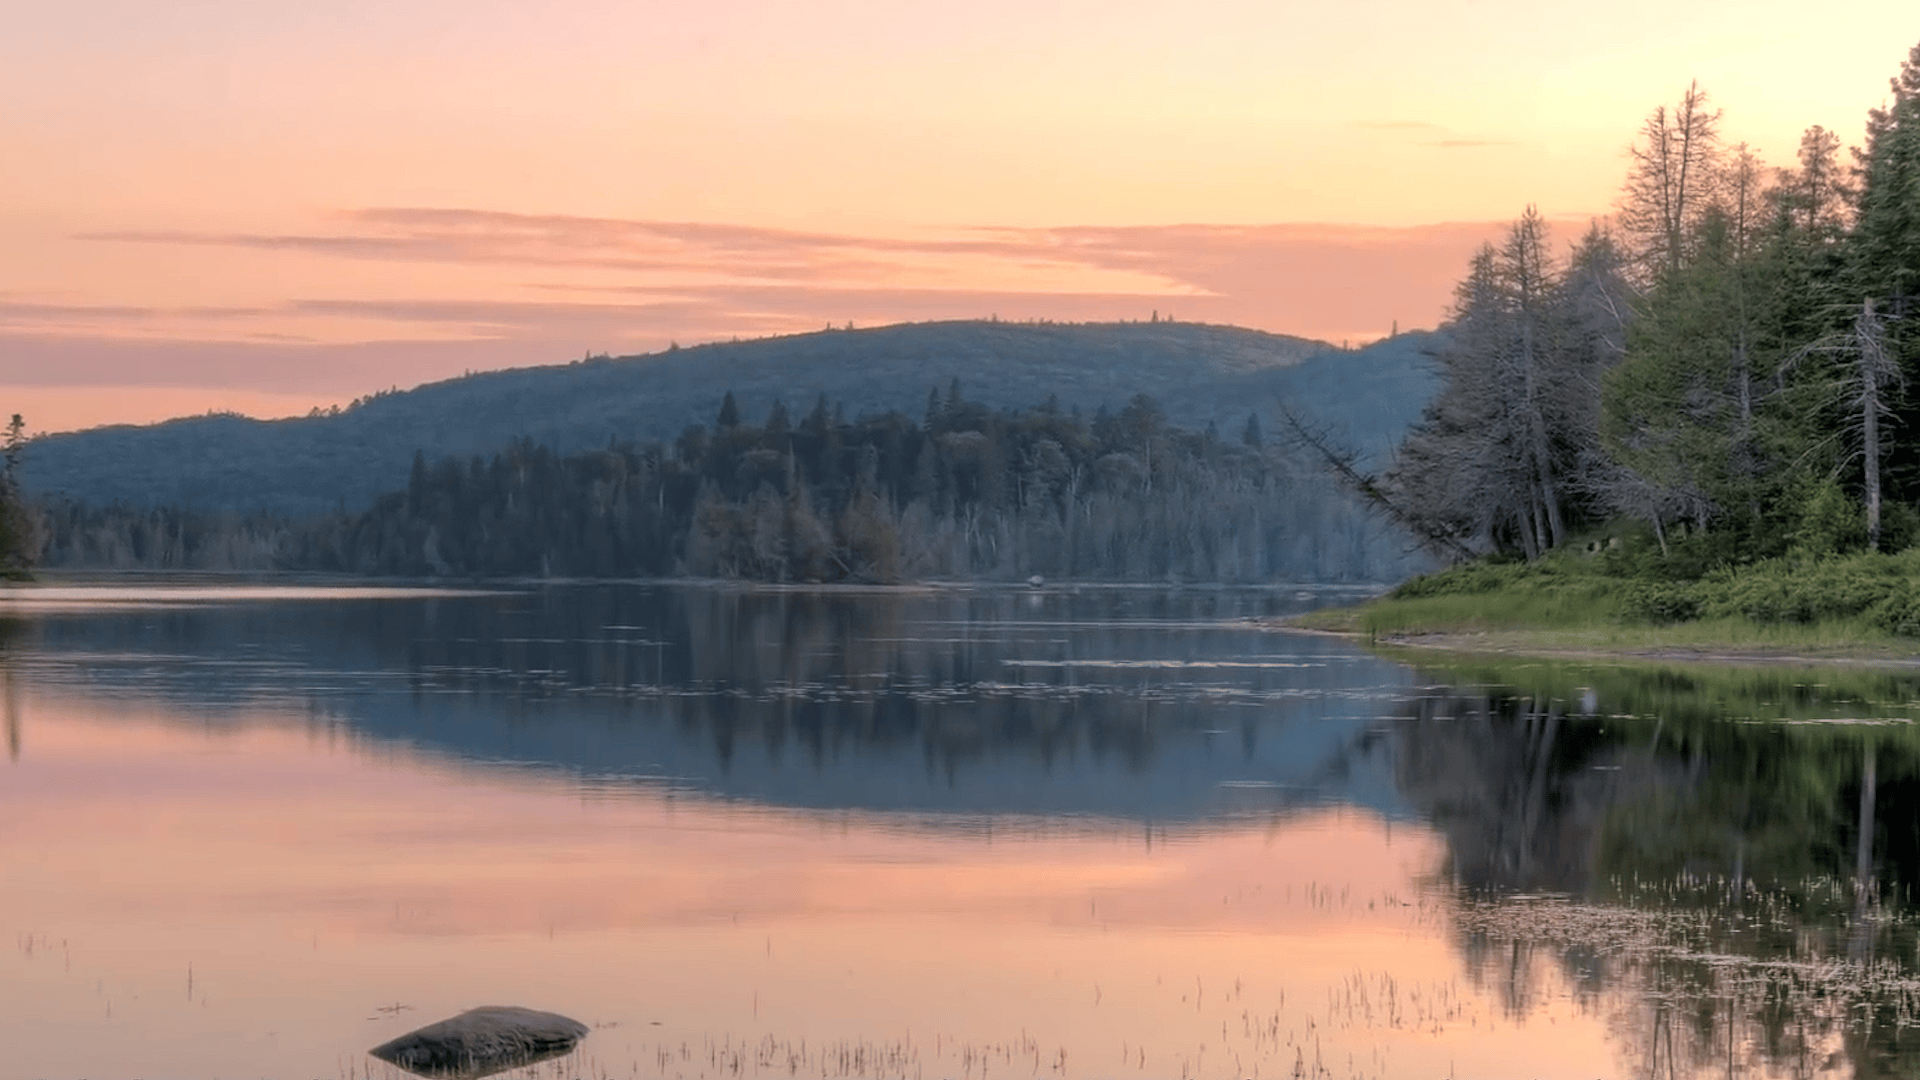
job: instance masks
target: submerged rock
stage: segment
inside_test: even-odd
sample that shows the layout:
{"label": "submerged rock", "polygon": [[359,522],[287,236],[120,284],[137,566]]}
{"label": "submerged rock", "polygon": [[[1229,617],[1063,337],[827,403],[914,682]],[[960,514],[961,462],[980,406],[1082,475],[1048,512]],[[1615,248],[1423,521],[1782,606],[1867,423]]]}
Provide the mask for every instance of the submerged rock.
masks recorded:
{"label": "submerged rock", "polygon": [[562,1015],[518,1007],[484,1006],[420,1028],[369,1050],[370,1055],[422,1076],[469,1080],[569,1053],[589,1029],[585,1025]]}

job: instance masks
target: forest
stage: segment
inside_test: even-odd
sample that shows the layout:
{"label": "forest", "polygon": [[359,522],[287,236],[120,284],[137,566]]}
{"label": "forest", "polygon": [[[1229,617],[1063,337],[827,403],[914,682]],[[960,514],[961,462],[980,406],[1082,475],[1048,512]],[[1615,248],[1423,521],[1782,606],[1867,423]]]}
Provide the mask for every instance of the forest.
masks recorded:
{"label": "forest", "polygon": [[113,425],[36,437],[18,478],[29,495],[61,495],[91,502],[302,516],[369,507],[376,496],[406,485],[413,457],[493,455],[514,439],[528,439],[562,455],[603,448],[610,442],[673,441],[689,424],[711,424],[722,393],[733,392],[742,416],[758,422],[777,400],[803,412],[822,394],[852,417],[897,411],[918,417],[928,388],[964,378],[969,398],[995,409],[1025,409],[1056,395],[1065,408],[1119,410],[1135,393],[1151,394],[1173,424],[1236,430],[1249,410],[1282,399],[1348,434],[1356,448],[1377,456],[1397,442],[1432,396],[1436,384],[1422,332],[1403,333],[1358,350],[1242,328],[1149,320],[1092,323],[1018,322],[982,318],[787,334],[754,340],[720,341],[623,357],[592,355],[559,364],[529,354],[529,366],[481,372],[363,397],[349,405],[276,420],[216,412],[147,425]]}
{"label": "forest", "polygon": [[1639,522],[1662,554],[1696,570],[1802,553],[1898,550],[1914,542],[1920,490],[1920,398],[1910,392],[1920,355],[1920,45],[1893,81],[1888,103],[1868,115],[1865,144],[1843,162],[1839,137],[1819,125],[1805,129],[1794,164],[1772,168],[1749,146],[1725,138],[1723,116],[1697,83],[1647,116],[1631,146],[1629,170],[1613,218],[1557,251],[1543,217],[1529,206],[1500,243],[1484,246],[1457,287],[1448,336],[1439,350],[1443,385],[1379,484],[1389,503],[1428,534],[1445,536],[1461,551],[1537,558],[1586,531],[1624,521]]}
{"label": "forest", "polygon": [[1358,618],[1374,634],[1494,626],[1530,631],[1660,626],[1665,639],[1816,649],[1920,636],[1920,324],[1920,45],[1893,78],[1887,103],[1868,112],[1865,143],[1842,160],[1840,138],[1819,125],[1804,130],[1794,165],[1769,168],[1749,146],[1723,138],[1723,115],[1696,83],[1641,124],[1614,217],[1558,253],[1533,208],[1472,259],[1440,350],[1442,387],[1388,469],[1365,483],[1384,508],[1455,555],[1457,566],[1405,583]]}
{"label": "forest", "polygon": [[1120,410],[1086,417],[1052,403],[1022,411],[990,409],[965,397],[957,380],[930,395],[921,421],[894,411],[850,420],[821,397],[797,423],[778,401],[760,425],[745,422],[730,392],[710,425],[690,425],[675,441],[617,444],[566,455],[522,439],[489,457],[416,458],[406,488],[378,497],[368,510],[298,517],[221,514],[46,499],[37,512],[43,564],[51,568],[281,570],[429,577],[699,577],[781,582],[890,582],[931,579],[1074,579],[1153,581],[1394,580],[1432,561],[1298,454],[1269,443],[1256,413],[1230,438],[1171,425],[1153,398],[1139,394]]}

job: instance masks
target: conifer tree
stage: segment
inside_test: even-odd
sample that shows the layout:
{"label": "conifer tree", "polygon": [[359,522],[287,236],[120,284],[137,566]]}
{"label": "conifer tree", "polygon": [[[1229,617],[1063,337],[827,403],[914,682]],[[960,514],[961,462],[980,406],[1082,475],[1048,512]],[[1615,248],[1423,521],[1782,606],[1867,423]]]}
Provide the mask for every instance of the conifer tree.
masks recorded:
{"label": "conifer tree", "polygon": [[[1838,297],[1837,310],[1857,313],[1869,299],[1887,320],[1887,350],[1910,381],[1920,377],[1920,268],[1920,45],[1914,46],[1891,84],[1892,101],[1869,113],[1866,147],[1858,154],[1856,223],[1846,242],[1845,295]],[[1908,399],[1895,410],[1893,435],[1898,439],[1889,463],[1893,479],[1905,498],[1920,496],[1920,402]]]}
{"label": "conifer tree", "polygon": [[1739,271],[1726,218],[1715,215],[1687,242],[1698,250],[1697,258],[1669,272],[1641,301],[1624,361],[1608,375],[1603,392],[1603,435],[1612,458],[1662,494],[1657,504],[1671,512],[1676,510],[1696,525],[1704,525],[1723,509],[1745,503],[1747,492],[1737,489],[1747,470],[1741,460],[1742,414],[1751,398],[1751,371],[1742,352],[1737,296]]}
{"label": "conifer tree", "polygon": [[16,412],[6,426],[3,448],[3,463],[0,467],[0,577],[22,577],[29,573],[39,554],[39,533],[33,512],[27,505],[19,484],[17,471],[27,444],[24,418]]}

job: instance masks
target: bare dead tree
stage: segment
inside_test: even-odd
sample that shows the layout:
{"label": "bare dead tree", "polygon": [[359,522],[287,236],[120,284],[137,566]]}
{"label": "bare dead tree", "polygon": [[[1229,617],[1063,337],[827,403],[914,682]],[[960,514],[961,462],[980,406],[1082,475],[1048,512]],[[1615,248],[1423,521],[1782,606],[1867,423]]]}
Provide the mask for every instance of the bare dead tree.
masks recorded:
{"label": "bare dead tree", "polygon": [[1455,561],[1466,561],[1476,554],[1444,529],[1434,525],[1431,520],[1408,510],[1372,475],[1359,470],[1355,453],[1338,445],[1328,430],[1311,426],[1284,401],[1276,406],[1282,427],[1289,440],[1311,452],[1349,489],[1396,522],[1406,528],[1437,554]]}
{"label": "bare dead tree", "polygon": [[1520,403],[1531,484],[1530,499],[1544,511],[1546,529],[1535,528],[1540,550],[1561,544],[1566,533],[1547,432],[1551,403],[1552,357],[1549,311],[1552,271],[1547,250],[1545,221],[1531,205],[1510,231],[1502,262],[1509,301],[1509,314],[1513,323],[1511,347],[1507,351],[1523,398]]}
{"label": "bare dead tree", "polygon": [[1709,95],[1694,80],[1674,107],[1658,106],[1643,123],[1639,140],[1629,149],[1632,163],[1619,205],[1619,223],[1634,241],[1643,279],[1650,280],[1675,271],[1686,261],[1686,244],[1696,222],[1712,202],[1718,177],[1720,110],[1708,110]]}
{"label": "bare dead tree", "polygon": [[1812,355],[1825,355],[1841,361],[1831,393],[1848,406],[1848,433],[1857,438],[1863,463],[1863,492],[1870,550],[1879,550],[1882,524],[1881,420],[1892,413],[1889,401],[1904,385],[1904,377],[1888,343],[1887,318],[1877,312],[1874,299],[1866,298],[1847,330],[1823,338],[1797,352],[1788,362],[1789,367]]}

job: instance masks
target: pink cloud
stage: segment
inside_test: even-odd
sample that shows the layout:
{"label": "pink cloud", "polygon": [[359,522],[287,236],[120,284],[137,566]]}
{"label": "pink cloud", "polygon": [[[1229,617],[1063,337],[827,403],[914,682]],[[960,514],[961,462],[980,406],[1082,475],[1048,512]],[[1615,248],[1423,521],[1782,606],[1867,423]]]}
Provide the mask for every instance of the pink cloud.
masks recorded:
{"label": "pink cloud", "polygon": [[0,297],[0,386],[187,387],[338,398],[491,368],[561,362],[592,352],[631,354],[681,344],[811,330],[834,325],[988,317],[1090,322],[1163,316],[1244,326],[1335,341],[1365,339],[1438,322],[1474,248],[1504,231],[1505,222],[1458,222],[1404,228],[1323,224],[1005,227],[972,227],[881,237],[713,223],[630,220],[446,208],[379,208],[338,214],[331,230],[302,233],[99,232],[84,235],[87,242],[269,250],[328,260],[455,264],[529,271],[501,281],[500,299],[420,297],[291,297],[274,304],[167,306],[57,304]]}

